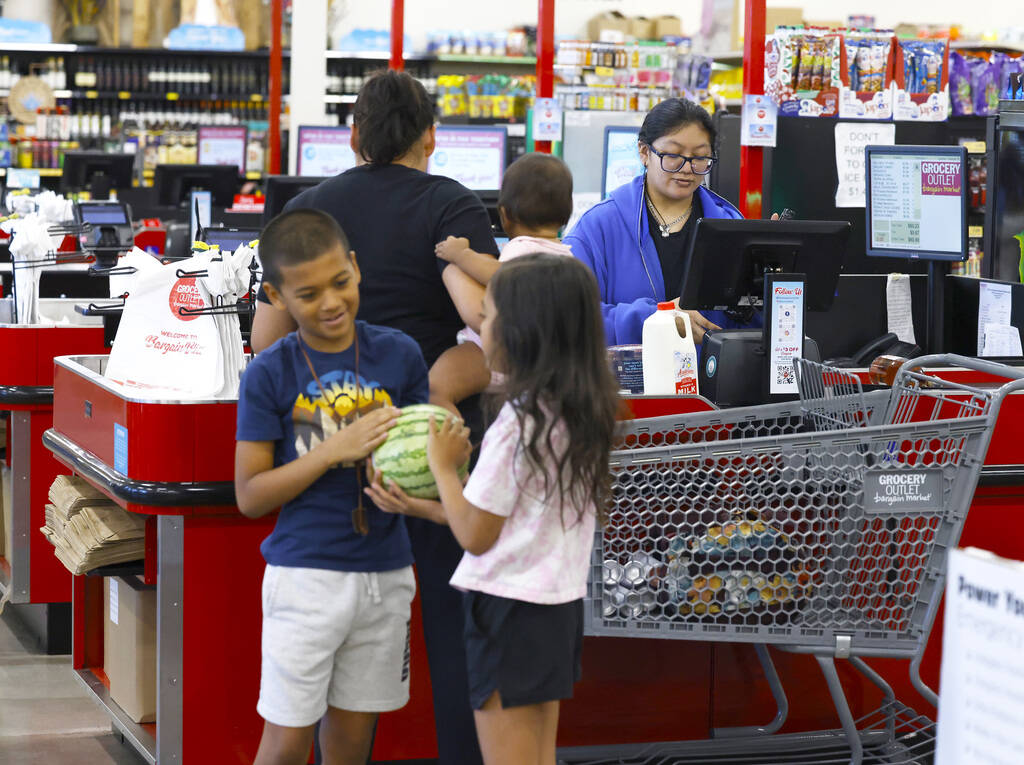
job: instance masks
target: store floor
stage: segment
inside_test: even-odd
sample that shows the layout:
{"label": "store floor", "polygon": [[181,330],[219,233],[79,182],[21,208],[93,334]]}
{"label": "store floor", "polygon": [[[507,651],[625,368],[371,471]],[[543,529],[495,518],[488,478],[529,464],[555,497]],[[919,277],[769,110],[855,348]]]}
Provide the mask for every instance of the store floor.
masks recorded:
{"label": "store floor", "polygon": [[48,656],[35,645],[35,640],[12,611],[7,611],[0,618],[0,763],[10,765],[138,765],[144,761],[112,732],[110,721],[72,675],[70,656]]}

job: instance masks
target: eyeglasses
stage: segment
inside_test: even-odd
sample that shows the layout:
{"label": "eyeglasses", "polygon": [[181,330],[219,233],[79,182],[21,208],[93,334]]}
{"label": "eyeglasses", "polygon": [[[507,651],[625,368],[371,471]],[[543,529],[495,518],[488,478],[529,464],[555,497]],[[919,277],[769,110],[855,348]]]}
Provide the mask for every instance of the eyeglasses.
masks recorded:
{"label": "eyeglasses", "polygon": [[689,163],[692,172],[697,175],[707,175],[718,157],[706,156],[690,157],[674,153],[660,152],[652,146],[648,146],[649,151],[659,158],[662,170],[668,173],[679,173]]}

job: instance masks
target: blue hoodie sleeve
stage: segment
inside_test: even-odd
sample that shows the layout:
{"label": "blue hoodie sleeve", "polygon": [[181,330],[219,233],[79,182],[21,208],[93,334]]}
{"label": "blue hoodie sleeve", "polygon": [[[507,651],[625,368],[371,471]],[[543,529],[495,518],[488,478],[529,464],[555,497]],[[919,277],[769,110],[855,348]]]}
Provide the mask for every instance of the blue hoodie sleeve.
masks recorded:
{"label": "blue hoodie sleeve", "polygon": [[658,307],[652,298],[639,298],[631,302],[619,303],[606,302],[609,298],[609,279],[605,257],[604,236],[598,225],[592,220],[593,216],[588,213],[584,215],[562,242],[571,248],[575,257],[589,267],[596,276],[602,302],[601,307],[605,328],[607,345],[639,344],[642,340],[642,327],[644,322]]}

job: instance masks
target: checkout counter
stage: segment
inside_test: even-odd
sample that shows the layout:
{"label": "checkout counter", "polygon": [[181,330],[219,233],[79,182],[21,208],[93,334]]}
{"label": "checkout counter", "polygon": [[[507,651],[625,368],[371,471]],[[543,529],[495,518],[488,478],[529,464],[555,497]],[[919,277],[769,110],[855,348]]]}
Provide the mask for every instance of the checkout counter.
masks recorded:
{"label": "checkout counter", "polygon": [[[119,572],[157,590],[157,709],[155,725],[133,724],[111,698],[103,668],[103,579],[89,575],[73,578],[74,671],[110,713],[113,723],[149,762],[251,762],[262,725],[255,711],[259,678],[260,585],[263,567],[258,544],[272,529],[273,519],[247,520],[232,506],[233,438],[236,409],[234,400],[178,402],[132,398],[102,377],[104,357],[82,356],[57,359],[53,428],[43,435],[43,444],[66,469],[76,472],[129,511],[146,515],[146,559],[133,570]],[[583,678],[572,700],[562,703],[559,745],[567,762],[595,762],[600,752],[639,742],[679,741],[729,735],[728,728],[766,729],[775,715],[780,733],[836,729],[832,700],[813,656],[771,650],[767,665],[749,644],[630,637],[585,637]],[[1024,397],[1012,394],[1003,403],[961,542],[981,544],[1004,555],[1024,557],[1024,534],[1015,534],[1014,512],[1024,498],[1019,465],[1024,464],[1024,451],[1014,433],[1024,419]],[[381,717],[373,758],[386,761],[436,757],[428,673],[417,604],[414,610],[411,701],[402,711]],[[659,398],[632,396],[626,399],[632,417],[714,417],[713,406],[701,397]],[[837,674],[856,720],[883,706],[883,693],[866,675],[840,665]],[[910,683],[907,658],[868,659],[908,707],[934,719],[928,703]],[[925,648],[921,671],[926,684],[936,688],[941,643],[941,616]],[[943,378],[976,384],[992,378],[981,370],[945,369],[938,373]],[[801,419],[799,404],[782,404],[793,412],[775,419],[796,422]],[[114,432],[122,423],[128,439],[118,447]],[[776,694],[778,684],[785,689],[782,701]]]}
{"label": "checkout counter", "polygon": [[[252,762],[263,724],[255,710],[259,679],[260,586],[264,565],[258,549],[274,519],[246,520],[233,505],[232,486],[236,405],[234,400],[176,401],[144,399],[110,384],[103,376],[104,356],[85,351],[56,359],[52,426],[38,440],[64,468],[81,476],[128,511],[146,516],[145,561],[115,572],[157,592],[156,721],[150,724],[133,723],[113,699],[103,657],[103,577],[73,577],[73,669],[108,712],[113,723],[148,762]],[[890,684],[895,698],[907,705],[896,719],[876,716],[890,699],[871,674],[839,664],[824,679],[817,657],[731,642],[596,635],[585,637],[583,677],[572,700],[562,703],[559,734],[560,759],[573,763],[595,762],[644,742],[678,742],[716,737],[734,739],[748,747],[770,733],[822,732],[822,746],[842,745],[833,703],[836,684],[849,702],[849,716],[857,727],[898,724],[904,733],[927,736],[935,710],[910,679],[913,661],[925,684],[936,689],[941,641],[941,609],[919,657],[872,658],[865,665]],[[1016,435],[1024,420],[1024,398],[1014,393],[1003,401],[960,542],[982,546],[1007,557],[1024,558],[1024,538],[1015,519],[1024,496],[1024,449]],[[436,757],[429,676],[417,601],[413,608],[411,700],[403,710],[381,717],[373,757],[388,762]],[[885,278],[840,277],[830,313],[806,313],[805,333],[814,338],[816,326],[858,324],[858,331],[877,334],[864,305],[848,288],[884,300]],[[715,417],[713,403],[701,397],[658,398],[626,395],[629,417]],[[938,378],[979,386],[993,381],[984,367],[931,370]],[[774,402],[777,428],[791,427],[803,419],[798,403]],[[822,335],[822,356],[848,355],[860,345]],[[778,273],[802,273],[794,262],[776,264]],[[651,757],[672,747],[645,747]],[[697,753],[693,762],[708,762],[708,755]],[[865,368],[851,370],[864,379]]]}

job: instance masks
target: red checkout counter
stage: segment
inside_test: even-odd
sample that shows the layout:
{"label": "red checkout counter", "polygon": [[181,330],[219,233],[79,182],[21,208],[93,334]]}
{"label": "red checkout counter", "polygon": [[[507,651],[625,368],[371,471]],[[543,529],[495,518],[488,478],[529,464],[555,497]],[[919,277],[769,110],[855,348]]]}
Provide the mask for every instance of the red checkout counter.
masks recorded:
{"label": "red checkout counter", "polygon": [[[82,356],[56,359],[53,427],[41,437],[56,459],[132,512],[146,515],[146,558],[134,573],[147,585],[157,585],[157,714],[155,725],[135,725],[111,699],[103,666],[103,579],[94,575],[73,578],[74,671],[110,714],[114,724],[149,763],[251,763],[263,724],[256,712],[260,667],[260,597],[263,566],[258,544],[270,532],[274,519],[249,520],[233,507],[232,483],[236,405],[234,400],[174,402],[132,398],[103,378],[104,357]],[[583,678],[572,699],[562,704],[558,744],[564,748],[707,739],[712,728],[767,725],[777,707],[752,644],[623,638],[585,638]],[[1016,435],[1024,421],[1024,396],[1011,395],[1003,405],[961,544],[980,546],[1006,556],[1024,558],[1024,532],[1016,517],[1024,501],[1024,449]],[[402,711],[381,716],[373,757],[382,762],[436,757],[430,683],[417,602],[414,606],[411,701]],[[788,715],[780,732],[836,729],[838,720],[815,657],[770,650],[788,698]],[[867,663],[893,685],[897,698],[933,720],[936,711],[909,683],[909,660],[869,659]],[[633,418],[704,411],[713,407],[699,396],[664,399],[639,397],[627,400]],[[839,675],[855,718],[879,708],[882,692],[840,662]],[[926,684],[937,690],[942,619],[933,629],[921,670]],[[983,381],[979,373],[948,370],[941,374],[972,382]]]}
{"label": "red checkout counter", "polygon": [[49,488],[55,477],[65,471],[42,445],[42,434],[52,426],[54,357],[67,353],[106,354],[102,321],[75,314],[75,300],[42,298],[40,302],[40,311],[49,318],[68,323],[53,326],[0,323],[0,409],[7,417],[5,465],[10,481],[8,497],[10,528],[5,530],[6,539],[0,560],[0,595],[8,594],[10,602],[37,635],[48,653],[67,653],[70,649],[70,614],[71,576],[53,553],[53,548],[38,529],[45,524],[45,507]]}

